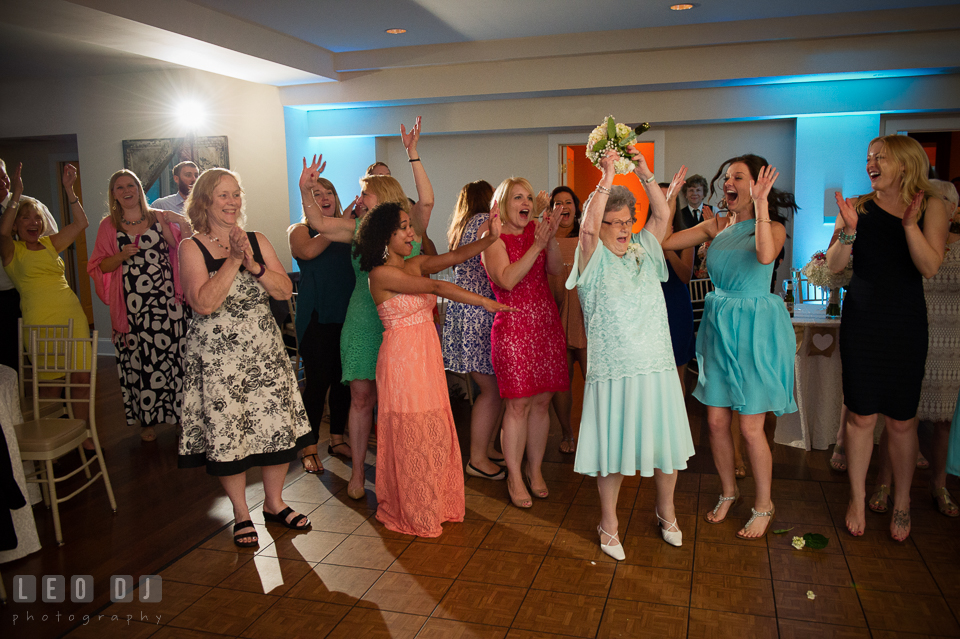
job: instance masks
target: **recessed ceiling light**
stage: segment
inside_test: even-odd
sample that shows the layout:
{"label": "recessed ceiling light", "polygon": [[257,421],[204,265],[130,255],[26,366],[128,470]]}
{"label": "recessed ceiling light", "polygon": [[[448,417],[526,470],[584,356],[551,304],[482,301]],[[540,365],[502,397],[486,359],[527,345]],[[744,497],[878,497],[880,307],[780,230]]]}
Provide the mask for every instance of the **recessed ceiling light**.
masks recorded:
{"label": "recessed ceiling light", "polygon": [[679,11],[688,10],[693,8],[697,5],[693,4],[678,4],[670,6],[670,10]]}
{"label": "recessed ceiling light", "polygon": [[406,29],[400,28],[392,28],[386,30],[386,33],[396,35],[406,33]]}

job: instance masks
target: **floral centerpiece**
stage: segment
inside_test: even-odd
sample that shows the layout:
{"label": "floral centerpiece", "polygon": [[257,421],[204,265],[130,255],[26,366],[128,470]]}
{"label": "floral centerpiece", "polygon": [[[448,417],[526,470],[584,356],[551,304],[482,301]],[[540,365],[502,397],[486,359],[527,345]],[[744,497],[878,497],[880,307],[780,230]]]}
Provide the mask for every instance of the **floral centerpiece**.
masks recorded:
{"label": "floral centerpiece", "polygon": [[621,157],[614,163],[615,173],[619,175],[631,173],[636,167],[630,159],[631,155],[625,147],[634,143],[637,137],[650,129],[649,123],[643,123],[634,128],[622,123],[616,123],[612,115],[608,117],[591,132],[588,139],[586,155],[595,166],[600,168],[600,161],[607,150],[615,150]]}
{"label": "floral centerpiece", "polygon": [[817,251],[803,268],[802,273],[806,276],[809,283],[829,291],[826,312],[827,318],[840,318],[839,289],[849,284],[853,274],[852,263],[852,254],[846,267],[838,273],[833,272],[828,265],[825,251]]}

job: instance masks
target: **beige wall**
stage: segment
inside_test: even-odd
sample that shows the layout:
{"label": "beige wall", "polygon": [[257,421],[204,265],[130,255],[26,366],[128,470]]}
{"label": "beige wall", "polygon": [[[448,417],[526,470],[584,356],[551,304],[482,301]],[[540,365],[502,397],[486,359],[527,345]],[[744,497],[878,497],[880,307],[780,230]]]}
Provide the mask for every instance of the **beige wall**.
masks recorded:
{"label": "beige wall", "polygon": [[[288,197],[283,112],[277,88],[237,80],[205,72],[185,71],[161,72],[0,84],[0,138],[76,134],[79,158],[82,163],[84,198],[88,215],[94,228],[106,210],[108,177],[122,166],[122,140],[179,136],[183,134],[171,114],[174,103],[180,98],[190,97],[208,105],[210,113],[207,124],[198,130],[199,135],[224,135],[228,137],[231,168],[240,172],[247,195],[248,228],[262,231],[275,247],[282,262],[289,266],[290,256],[285,233],[288,222]],[[109,336],[110,322],[106,307],[96,299],[94,305],[95,325],[102,335]],[[92,250],[96,232],[87,232],[88,249]]]}

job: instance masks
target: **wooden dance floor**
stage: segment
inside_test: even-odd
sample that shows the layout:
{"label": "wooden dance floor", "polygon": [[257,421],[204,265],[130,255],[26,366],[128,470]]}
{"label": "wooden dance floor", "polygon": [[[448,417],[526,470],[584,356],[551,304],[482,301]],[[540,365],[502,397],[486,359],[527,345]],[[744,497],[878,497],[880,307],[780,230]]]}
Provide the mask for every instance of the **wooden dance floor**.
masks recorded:
{"label": "wooden dance floor", "polygon": [[[0,636],[40,638],[62,636],[107,638],[296,637],[525,638],[540,637],[763,638],[960,637],[960,521],[938,514],[926,489],[927,471],[917,471],[914,488],[912,536],[904,543],[892,542],[887,531],[890,517],[867,513],[867,535],[855,539],[845,532],[843,522],[848,492],[846,476],[829,470],[827,451],[805,452],[772,444],[773,422],[766,424],[774,455],[775,529],[792,528],[791,532],[748,543],[733,536],[747,519],[754,486],[749,476],[739,484],[747,499],[720,525],[707,525],[702,516],[716,504],[719,486],[709,451],[703,406],[690,397],[687,404],[698,454],[679,478],[675,500],[685,543],[678,549],[660,539],[654,514],[654,480],[627,477],[621,495],[620,531],[628,558],[619,565],[600,551],[596,532],[599,510],[595,481],[573,473],[573,457],[558,453],[559,428],[554,424],[544,471],[551,495],[526,511],[509,506],[505,482],[466,479],[466,522],[446,525],[440,539],[422,539],[390,533],[375,521],[374,466],[369,467],[367,501],[357,503],[345,496],[349,467],[337,459],[325,459],[326,474],[312,477],[292,463],[284,498],[314,522],[308,533],[262,523],[260,473],[249,473],[248,498],[260,538],[259,549],[237,549],[232,542],[232,510],[217,481],[200,470],[177,470],[175,428],[160,429],[157,443],[142,443],[137,432],[125,425],[113,358],[100,358],[97,418],[120,510],[112,515],[101,484],[62,507],[64,547],[55,545],[51,513],[38,504],[35,509],[43,550],[0,568],[8,593],[15,575],[94,575],[96,600],[89,604],[9,604],[0,611]],[[162,602],[110,604],[109,575],[162,575]],[[793,549],[792,536],[818,532],[830,540],[825,550]],[[464,400],[453,402],[464,451],[470,409]],[[955,477],[948,484],[960,495]]]}

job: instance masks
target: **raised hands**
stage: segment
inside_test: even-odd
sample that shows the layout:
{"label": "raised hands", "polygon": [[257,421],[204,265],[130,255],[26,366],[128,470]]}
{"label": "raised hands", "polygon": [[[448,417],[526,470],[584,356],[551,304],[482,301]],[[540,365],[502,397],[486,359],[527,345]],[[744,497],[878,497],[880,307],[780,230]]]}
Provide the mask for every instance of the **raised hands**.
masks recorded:
{"label": "raised hands", "polygon": [[421,116],[417,116],[415,123],[408,134],[404,126],[401,122],[401,137],[403,145],[407,151],[408,157],[415,154],[418,141],[420,136],[421,128]]}
{"label": "raised hands", "polygon": [[326,165],[322,160],[322,153],[320,156],[314,155],[311,163],[308,167],[306,157],[303,158],[303,169],[299,180],[300,192],[309,193],[311,201],[313,200],[312,192],[317,183],[317,179],[324,170]]}
{"label": "raised hands", "polygon": [[923,201],[924,195],[924,191],[920,189],[916,194],[905,212],[902,221],[904,227],[917,225],[917,214]]}
{"label": "raised hands", "polygon": [[253,256],[246,233],[238,226],[234,226],[230,232],[229,239],[230,257],[234,259],[242,260],[244,267],[248,270],[252,270],[253,264]]}
{"label": "raised hands", "polygon": [[549,205],[550,195],[544,190],[540,190],[537,195],[535,201],[535,208],[534,215],[535,217],[539,216],[542,212],[546,211]]}
{"label": "raised hands", "polygon": [[685,183],[685,178],[688,168],[683,164],[676,173],[670,183],[666,196],[667,201],[670,202],[676,198],[680,190]]}
{"label": "raised hands", "polygon": [[[849,233],[853,233],[856,229],[859,217],[855,208],[857,198],[843,199],[841,192],[837,191],[835,197],[845,228]],[[904,222],[906,222],[906,213],[904,217]]]}
{"label": "raised hands", "polygon": [[[73,164],[67,164],[64,168],[62,181],[65,188],[69,193],[73,193],[73,188],[78,176],[78,170]],[[20,167],[16,170],[17,180],[19,180],[19,171]],[[21,184],[21,191],[22,189],[22,182]]]}
{"label": "raised hands", "polygon": [[621,158],[615,150],[607,150],[600,161],[600,168],[602,172],[604,181],[607,177],[611,182],[615,173],[614,163]]}
{"label": "raised hands", "polygon": [[23,184],[21,175],[22,171],[22,163],[18,163],[11,174],[0,185],[0,194],[4,199],[9,191],[12,187],[12,197],[11,201],[18,201],[23,191]]}
{"label": "raised hands", "polygon": [[756,202],[761,201],[766,202],[770,192],[780,173],[771,165],[767,165],[760,170],[756,183],[751,179],[750,190],[752,199]]}
{"label": "raised hands", "polygon": [[632,144],[627,146],[627,150],[631,153],[631,160],[635,165],[634,172],[643,182],[653,176],[653,172],[648,167],[645,159],[641,152]]}

